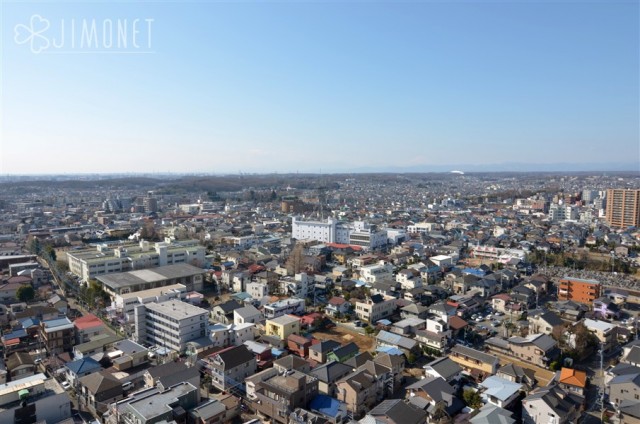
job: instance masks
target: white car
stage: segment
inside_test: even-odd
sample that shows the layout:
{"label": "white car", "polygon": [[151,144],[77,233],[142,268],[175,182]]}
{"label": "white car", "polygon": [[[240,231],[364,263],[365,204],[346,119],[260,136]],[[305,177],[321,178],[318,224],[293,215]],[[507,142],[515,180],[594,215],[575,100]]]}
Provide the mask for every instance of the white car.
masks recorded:
{"label": "white car", "polygon": [[63,381],[61,384],[63,388],[63,389],[67,390],[71,388],[71,384],[67,381]]}

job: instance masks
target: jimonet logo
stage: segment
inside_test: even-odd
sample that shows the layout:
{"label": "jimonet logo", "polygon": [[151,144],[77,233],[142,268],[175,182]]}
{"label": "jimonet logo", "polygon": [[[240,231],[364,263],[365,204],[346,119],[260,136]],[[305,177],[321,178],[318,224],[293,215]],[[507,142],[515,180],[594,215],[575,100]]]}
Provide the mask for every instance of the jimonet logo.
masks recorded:
{"label": "jimonet logo", "polygon": [[154,20],[149,18],[103,19],[61,19],[53,21],[36,14],[31,16],[28,24],[17,24],[14,28],[14,41],[19,45],[29,46],[30,51],[35,54],[44,53],[153,53],[152,46],[152,25]]}

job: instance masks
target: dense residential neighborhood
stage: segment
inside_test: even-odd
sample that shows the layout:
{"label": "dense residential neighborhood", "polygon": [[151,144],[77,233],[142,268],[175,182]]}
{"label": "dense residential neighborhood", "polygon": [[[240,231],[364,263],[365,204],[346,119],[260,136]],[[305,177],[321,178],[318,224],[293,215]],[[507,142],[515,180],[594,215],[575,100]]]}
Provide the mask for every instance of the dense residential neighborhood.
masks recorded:
{"label": "dense residential neighborhood", "polygon": [[[292,176],[241,182],[247,186],[236,190],[178,189],[175,182],[101,184],[76,186],[28,181],[0,186],[0,349],[0,422],[145,424],[166,423],[422,423],[491,424],[495,423],[558,424],[583,422],[640,423],[640,283],[638,277],[640,242],[640,180],[637,175],[457,174]],[[621,194],[636,201],[615,201]]]}

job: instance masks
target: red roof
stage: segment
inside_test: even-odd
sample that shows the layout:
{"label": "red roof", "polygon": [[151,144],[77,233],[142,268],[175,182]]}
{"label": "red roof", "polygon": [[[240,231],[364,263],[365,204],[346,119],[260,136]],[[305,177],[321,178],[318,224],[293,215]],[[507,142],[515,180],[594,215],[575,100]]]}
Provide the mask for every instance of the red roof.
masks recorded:
{"label": "red roof", "polygon": [[353,245],[336,243],[325,243],[325,245],[334,248],[340,249],[344,249],[348,247],[355,251],[361,251],[362,247],[357,245]]}
{"label": "red roof", "polygon": [[344,298],[338,297],[332,297],[329,301],[328,303],[332,305],[338,306],[343,304],[347,302]]}
{"label": "red roof", "polygon": [[101,326],[103,326],[103,322],[96,316],[92,314],[88,314],[78,318],[74,322],[74,326],[79,330]]}

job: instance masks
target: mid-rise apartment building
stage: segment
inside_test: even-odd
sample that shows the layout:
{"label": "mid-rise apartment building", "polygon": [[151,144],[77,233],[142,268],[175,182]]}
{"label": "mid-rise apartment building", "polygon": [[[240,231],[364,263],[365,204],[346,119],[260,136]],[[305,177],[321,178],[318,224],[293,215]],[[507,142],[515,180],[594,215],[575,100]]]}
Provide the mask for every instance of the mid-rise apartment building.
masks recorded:
{"label": "mid-rise apartment building", "polygon": [[571,300],[582,303],[590,304],[602,295],[602,287],[599,281],[593,280],[581,279],[569,277],[565,277],[559,281],[558,290],[558,300],[562,301],[567,300]]}
{"label": "mid-rise apartment building", "polygon": [[606,200],[606,219],[610,226],[622,228],[633,226],[637,227],[640,226],[640,189],[629,190],[625,189],[608,189]]}
{"label": "mid-rise apartment building", "polygon": [[149,343],[168,348],[178,352],[184,352],[188,342],[206,337],[209,311],[178,300],[171,300],[158,303],[153,302],[135,307],[134,315],[135,329],[134,337],[136,341]]}
{"label": "mid-rise apartment building", "polygon": [[390,317],[396,309],[396,300],[394,299],[385,300],[381,295],[373,295],[364,302],[356,302],[355,311],[358,318],[369,323],[375,323],[380,320]]}

